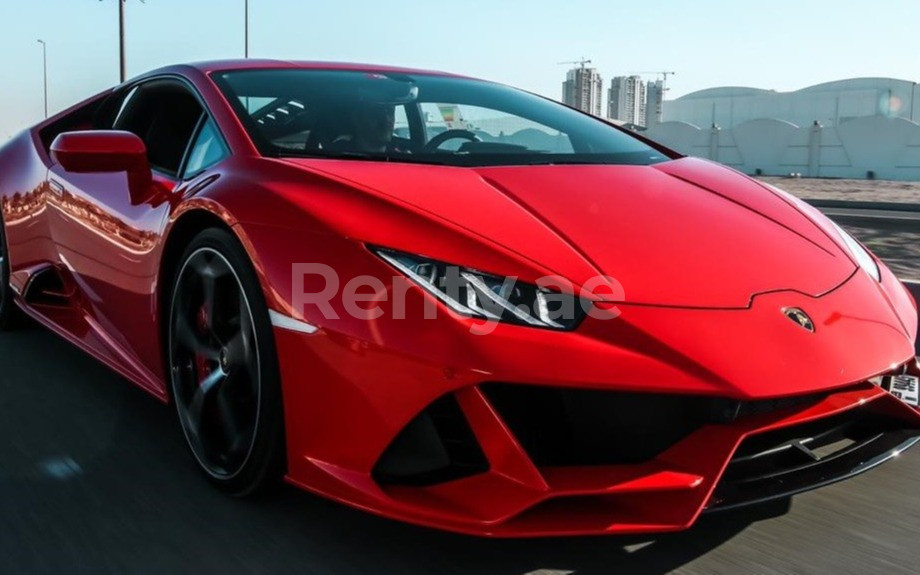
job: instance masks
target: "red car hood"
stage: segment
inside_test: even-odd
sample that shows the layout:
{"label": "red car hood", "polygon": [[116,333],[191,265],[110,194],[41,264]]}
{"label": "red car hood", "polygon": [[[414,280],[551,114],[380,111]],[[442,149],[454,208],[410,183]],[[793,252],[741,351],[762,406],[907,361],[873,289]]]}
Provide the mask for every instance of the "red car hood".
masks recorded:
{"label": "red car hood", "polygon": [[[609,165],[460,168],[409,164],[297,159],[287,160],[403,205],[409,205],[429,215],[453,222],[479,238],[491,241],[581,285],[597,275],[612,276],[623,286],[628,303],[705,308],[747,308],[755,294],[790,289],[817,297],[842,284],[855,271],[855,264],[829,236],[785,199],[743,175],[708,161],[689,158],[651,166],[619,166]],[[390,246],[424,253],[422,247]]]}

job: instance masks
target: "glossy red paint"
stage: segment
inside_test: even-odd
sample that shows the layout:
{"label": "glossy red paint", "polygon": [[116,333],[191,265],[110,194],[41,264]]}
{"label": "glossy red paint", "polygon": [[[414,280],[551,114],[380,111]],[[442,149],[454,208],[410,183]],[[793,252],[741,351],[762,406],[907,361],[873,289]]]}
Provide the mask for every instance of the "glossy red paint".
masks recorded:
{"label": "glossy red paint", "polygon": [[[368,190],[370,194],[396,205],[409,206],[443,225],[452,225],[529,261],[530,278],[556,273],[581,285],[597,275],[612,276],[624,286],[630,303],[680,307],[741,309],[748,307],[756,294],[790,288],[816,297],[841,285],[856,269],[844,251],[800,212],[748,178],[702,160],[688,158],[656,166],[548,166],[484,168],[461,170],[436,166],[294,160],[290,162]],[[376,228],[355,230],[361,240],[410,252],[418,251],[415,238]],[[363,214],[354,214],[355,222],[366,221]],[[669,265],[649,266],[648,262],[665,262]],[[459,254],[449,261],[467,261]],[[706,183],[723,192],[710,191]],[[444,193],[431,194],[432,187]]]}
{"label": "glossy red paint", "polygon": [[[0,150],[0,197],[18,303],[31,315],[164,401],[168,399],[160,325],[164,290],[169,289],[168,256],[184,223],[206,217],[231,229],[251,255],[270,309],[318,327],[312,335],[277,327],[274,333],[282,369],[289,482],[355,507],[418,524],[480,535],[517,536],[673,531],[691,526],[702,512],[738,446],[750,436],[850,411],[871,410],[913,427],[920,426],[919,414],[865,381],[911,360],[917,331],[917,303],[883,264],[880,284],[858,269],[829,223],[812,208],[722,166],[686,157],[653,166],[555,166],[468,168],[328,160],[282,160],[261,157],[208,75],[224,69],[295,67],[424,72],[346,64],[246,61],[178,66],[152,72],[129,84],[170,76],[188,82],[217,123],[232,154],[228,159],[185,182],[156,172],[139,185],[125,174],[139,151],[136,138],[109,133],[59,136],[51,146],[42,138],[81,109],[79,105],[18,136]],[[651,460],[639,464],[589,467],[541,467],[533,462],[481,388],[491,382],[756,400],[827,392],[819,403],[702,427]],[[416,287],[408,287],[405,319],[393,320],[394,270],[366,249],[370,243],[529,281],[551,274],[565,277],[576,291],[597,275],[611,276],[625,288],[626,300],[612,302],[622,314],[614,321],[590,318],[568,334],[501,324],[488,337],[470,334],[474,320],[450,316],[441,305],[437,319],[422,319],[429,296]],[[371,471],[393,439],[437,398],[453,394],[490,465],[487,473],[428,487],[380,485]],[[342,301],[343,279],[331,303],[339,319],[326,318],[316,306],[295,307],[295,263],[326,264],[344,279],[367,274],[388,287],[381,320],[350,318]],[[29,299],[30,282],[49,270],[59,278],[64,306]],[[782,315],[787,306],[806,309],[817,327],[807,333]],[[105,165],[82,174],[88,152],[113,152]]]}

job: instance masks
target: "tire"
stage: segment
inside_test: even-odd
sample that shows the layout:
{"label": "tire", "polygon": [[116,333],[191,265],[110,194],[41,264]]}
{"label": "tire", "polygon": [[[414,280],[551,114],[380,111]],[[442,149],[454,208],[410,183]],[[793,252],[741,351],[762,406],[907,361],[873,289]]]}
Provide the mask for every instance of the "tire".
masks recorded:
{"label": "tire", "polygon": [[228,231],[214,228],[203,231],[192,240],[179,261],[172,286],[167,328],[167,357],[171,396],[188,446],[202,471],[220,489],[234,496],[248,495],[276,482],[284,471],[284,425],[278,359],[266,303],[253,266],[239,241]]}
{"label": "tire", "polygon": [[5,231],[1,213],[0,213],[0,332],[4,331],[8,331],[17,327],[20,322],[19,311],[14,300],[14,294],[10,285],[10,264],[8,255]]}

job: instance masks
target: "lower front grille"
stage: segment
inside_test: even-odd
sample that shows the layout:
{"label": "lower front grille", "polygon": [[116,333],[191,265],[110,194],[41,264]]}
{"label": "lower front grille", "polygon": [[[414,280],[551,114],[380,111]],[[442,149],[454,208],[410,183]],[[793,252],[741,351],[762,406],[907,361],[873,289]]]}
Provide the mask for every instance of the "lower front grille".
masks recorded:
{"label": "lower front grille", "polygon": [[769,414],[774,412],[794,409],[801,410],[819,403],[827,397],[829,393],[816,393],[780,398],[748,401],[744,402],[737,402],[738,410],[737,419],[752,416]]}
{"label": "lower front grille", "polygon": [[707,423],[738,415],[734,402],[701,397],[631,393],[507,384],[489,384],[482,387],[483,391],[534,463],[538,466],[580,466],[630,464],[648,461]]}
{"label": "lower front grille", "polygon": [[842,480],[872,468],[917,442],[920,437],[920,430],[908,426],[902,421],[861,408],[829,418],[753,436],[743,442],[730,462],[707,507],[711,510],[723,510],[789,496]]}
{"label": "lower front grille", "polygon": [[788,410],[799,410],[818,403],[826,397],[826,393],[804,395],[778,399],[743,401],[714,397],[641,393],[497,383],[482,385],[483,391],[534,463],[538,466],[586,466],[632,464],[648,462],[706,424],[726,424],[749,417]]}

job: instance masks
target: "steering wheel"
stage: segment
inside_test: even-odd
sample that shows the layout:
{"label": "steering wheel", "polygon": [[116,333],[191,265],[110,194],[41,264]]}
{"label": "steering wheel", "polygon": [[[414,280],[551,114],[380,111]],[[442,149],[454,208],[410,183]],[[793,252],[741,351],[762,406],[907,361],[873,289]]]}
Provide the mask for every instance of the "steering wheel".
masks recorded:
{"label": "steering wheel", "polygon": [[469,141],[478,142],[482,140],[476,134],[471,131],[463,129],[450,129],[435,136],[423,146],[423,152],[435,152],[446,142],[453,139],[464,139]]}

